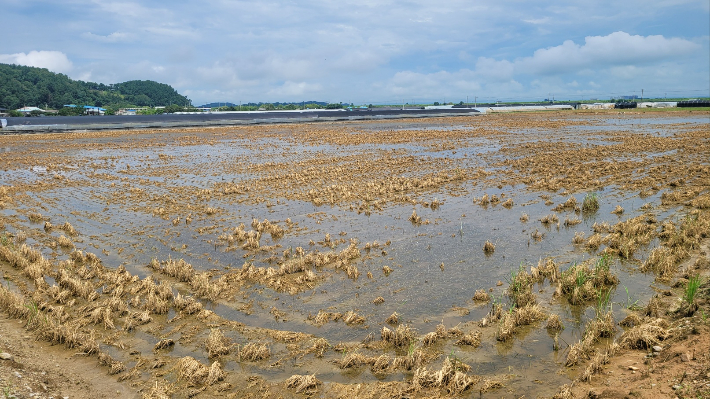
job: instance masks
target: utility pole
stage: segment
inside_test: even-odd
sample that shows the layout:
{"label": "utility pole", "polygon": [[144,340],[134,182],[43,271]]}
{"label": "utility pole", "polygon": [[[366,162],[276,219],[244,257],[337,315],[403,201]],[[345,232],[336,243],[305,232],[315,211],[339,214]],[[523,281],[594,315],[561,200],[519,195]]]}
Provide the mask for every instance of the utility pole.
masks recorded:
{"label": "utility pole", "polygon": [[477,96],[475,96],[474,99],[474,107],[477,107]]}
{"label": "utility pole", "polygon": [[644,89],[642,89],[641,101],[643,101],[643,97]]}

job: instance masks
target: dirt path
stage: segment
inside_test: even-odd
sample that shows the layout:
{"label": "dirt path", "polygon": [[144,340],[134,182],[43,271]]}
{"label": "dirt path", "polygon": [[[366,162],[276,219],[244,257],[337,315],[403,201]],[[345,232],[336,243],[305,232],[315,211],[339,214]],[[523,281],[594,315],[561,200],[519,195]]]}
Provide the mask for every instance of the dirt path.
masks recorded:
{"label": "dirt path", "polygon": [[103,368],[98,366],[95,358],[86,358],[65,349],[61,346],[52,346],[45,342],[36,341],[31,333],[24,330],[24,322],[9,318],[0,311],[0,353],[11,354],[11,359],[0,360],[0,386],[3,398],[84,398],[88,399],[99,398],[128,398],[139,397],[138,393],[127,385],[117,382],[116,378],[109,376]]}

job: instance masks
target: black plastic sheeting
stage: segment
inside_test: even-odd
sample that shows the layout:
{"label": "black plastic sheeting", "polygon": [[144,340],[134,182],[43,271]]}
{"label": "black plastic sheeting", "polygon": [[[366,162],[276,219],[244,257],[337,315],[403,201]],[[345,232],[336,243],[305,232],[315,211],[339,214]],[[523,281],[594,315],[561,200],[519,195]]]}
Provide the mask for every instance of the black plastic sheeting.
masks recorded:
{"label": "black plastic sheeting", "polygon": [[694,100],[680,101],[677,103],[677,107],[710,107],[710,100],[706,99],[702,99],[704,100]]}
{"label": "black plastic sheeting", "polygon": [[637,108],[637,103],[635,102],[620,102],[615,104],[615,108],[620,109],[624,109]]}

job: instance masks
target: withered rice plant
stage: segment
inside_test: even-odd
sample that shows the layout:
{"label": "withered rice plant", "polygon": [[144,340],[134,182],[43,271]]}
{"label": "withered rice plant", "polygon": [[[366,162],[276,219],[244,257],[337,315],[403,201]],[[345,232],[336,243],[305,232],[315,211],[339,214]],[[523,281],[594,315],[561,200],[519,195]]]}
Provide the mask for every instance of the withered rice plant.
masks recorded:
{"label": "withered rice plant", "polygon": [[126,367],[122,362],[114,360],[111,356],[105,353],[101,352],[98,356],[98,360],[100,365],[109,367],[109,374],[112,375],[125,371]]}
{"label": "withered rice plant", "polygon": [[155,384],[151,386],[150,390],[143,394],[142,399],[171,399],[173,392],[173,388],[166,381],[162,380],[163,381],[155,381]]}
{"label": "withered rice plant", "polygon": [[324,338],[319,338],[314,341],[313,345],[308,349],[308,353],[313,353],[316,358],[323,358],[324,354],[331,346],[328,341]]}
{"label": "withered rice plant", "polygon": [[205,346],[208,352],[208,357],[212,358],[216,356],[227,355],[230,351],[233,345],[229,339],[225,336],[223,334],[220,329],[216,328],[215,329],[211,329],[210,333],[206,341]]}
{"label": "withered rice plant", "polygon": [[663,319],[658,318],[649,322],[635,326],[624,332],[621,336],[619,340],[621,347],[631,349],[648,349],[658,344],[667,339],[671,336],[671,331],[669,328],[668,322]]}
{"label": "withered rice plant", "polygon": [[347,311],[343,316],[343,320],[347,325],[360,324],[365,322],[365,318],[359,315],[353,311]]}
{"label": "withered rice plant", "polygon": [[480,331],[474,331],[463,335],[459,340],[453,344],[462,346],[464,345],[473,346],[474,348],[479,346],[481,341],[481,335],[482,335]]}
{"label": "withered rice plant", "polygon": [[484,379],[483,383],[480,389],[480,392],[483,393],[488,392],[495,389],[499,389],[504,387],[503,383],[501,381],[494,379]]}
{"label": "withered rice plant", "polygon": [[616,330],[615,324],[611,312],[597,315],[594,319],[590,320],[587,324],[581,340],[571,346],[568,352],[565,365],[568,367],[578,364],[582,357],[588,358],[593,349],[593,345],[602,337],[607,338],[612,337]]}
{"label": "withered rice plant", "polygon": [[605,254],[600,257],[593,264],[593,268],[590,261],[586,261],[578,264],[574,264],[561,275],[556,294],[566,297],[570,303],[574,305],[598,299],[600,293],[603,289],[614,286],[618,284],[618,279],[614,273],[610,271],[610,264],[611,260],[610,256]]}
{"label": "withered rice plant", "polygon": [[383,354],[376,358],[375,362],[372,364],[371,369],[372,373],[377,374],[381,374],[386,372],[390,367],[391,358],[388,354]]}
{"label": "withered rice plant", "polygon": [[475,293],[472,298],[473,301],[482,302],[489,302],[490,300],[490,295],[484,289],[480,289],[475,292]]}
{"label": "withered rice plant", "polygon": [[567,227],[574,226],[579,224],[582,222],[581,219],[580,219],[576,217],[571,219],[569,217],[565,217],[564,226]]}
{"label": "withered rice plant", "polygon": [[537,267],[531,265],[531,278],[535,281],[544,281],[546,278],[552,283],[556,282],[560,276],[559,266],[554,262],[552,258],[545,258],[544,260],[540,257]]}
{"label": "withered rice plant", "polygon": [[75,228],[67,221],[65,223],[57,227],[60,229],[64,231],[71,236],[75,236],[78,234]]}
{"label": "withered rice plant", "polygon": [[591,250],[595,250],[599,248],[601,245],[603,241],[602,236],[598,233],[596,233],[590,237],[587,241],[586,245],[587,249]]}
{"label": "withered rice plant", "polygon": [[517,272],[511,272],[511,278],[509,286],[507,290],[507,294],[515,306],[519,308],[523,307],[529,304],[533,304],[537,302],[535,295],[532,291],[534,281],[531,275],[526,271],[525,267],[521,264]]}
{"label": "withered rice plant", "polygon": [[627,316],[618,323],[620,326],[629,328],[632,327],[642,324],[642,319],[637,315],[633,313]]}
{"label": "withered rice plant", "polygon": [[539,305],[532,303],[520,308],[512,308],[507,312],[503,313],[501,320],[500,320],[496,336],[497,340],[502,341],[506,341],[513,336],[518,327],[532,324],[537,321],[543,319],[545,315]]}
{"label": "withered rice plant", "polygon": [[417,225],[422,223],[422,221],[421,217],[417,215],[416,210],[413,210],[412,214],[409,218],[408,220],[412,223]]}
{"label": "withered rice plant", "polygon": [[407,325],[399,325],[395,331],[393,331],[385,326],[384,325],[381,331],[381,340],[396,346],[401,347],[406,346],[416,339],[416,332]]}
{"label": "withered rice plant", "polygon": [[549,331],[557,332],[563,330],[564,328],[560,318],[557,314],[552,314],[547,318],[546,329]]}
{"label": "withered rice plant", "polygon": [[552,224],[554,223],[558,223],[559,221],[559,217],[554,213],[552,213],[540,219],[541,223],[544,225]]}
{"label": "withered rice plant", "polygon": [[346,353],[337,363],[339,368],[343,369],[359,367],[363,365],[372,365],[376,362],[377,358],[373,357],[369,357],[362,354],[356,351]]}
{"label": "withered rice plant", "polygon": [[491,242],[488,240],[486,240],[485,244],[484,242],[483,251],[487,254],[492,254],[495,250],[495,245]]}
{"label": "withered rice plant", "polygon": [[155,344],[153,350],[157,352],[158,351],[164,349],[172,348],[175,344],[174,340],[170,339],[163,339],[161,340]]}
{"label": "withered rice plant", "polygon": [[271,356],[270,348],[266,344],[254,343],[247,343],[239,352],[239,359],[249,361],[256,361],[266,359]]}
{"label": "withered rice plant", "polygon": [[459,395],[479,381],[478,378],[466,374],[464,370],[470,369],[470,366],[461,363],[457,360],[453,361],[448,357],[446,357],[440,371],[430,371],[425,367],[416,369],[412,381],[412,386],[415,393],[427,388],[444,388],[451,395]]}
{"label": "withered rice plant", "polygon": [[316,392],[318,386],[323,383],[317,379],[314,374],[312,375],[294,375],[285,381],[287,388],[295,389],[296,393],[307,392]]}
{"label": "withered rice plant", "polygon": [[585,241],[585,233],[583,232],[575,232],[572,242],[577,245],[583,244]]}
{"label": "withered rice plant", "polygon": [[661,279],[670,279],[677,273],[677,261],[685,254],[679,253],[668,247],[664,246],[658,246],[652,250],[650,255],[646,261],[641,265],[641,270],[647,272],[652,271]]}
{"label": "withered rice plant", "polygon": [[178,378],[189,382],[195,385],[212,385],[215,383],[224,379],[225,375],[221,368],[221,364],[215,360],[209,368],[190,356],[186,356],[179,360],[176,366],[178,370]]}
{"label": "withered rice plant", "polygon": [[43,218],[43,216],[39,213],[35,212],[31,212],[28,214],[28,218],[31,222],[35,223],[40,222]]}
{"label": "withered rice plant", "polygon": [[384,321],[388,324],[393,325],[397,325],[399,321],[398,320],[398,316],[399,316],[397,312],[394,312]]}
{"label": "withered rice plant", "polygon": [[485,327],[500,320],[503,314],[502,305],[503,304],[494,302],[491,307],[491,309],[487,315],[481,320],[479,324],[481,327]]}
{"label": "withered rice plant", "polygon": [[65,248],[73,248],[74,244],[71,239],[63,235],[62,235],[57,239],[57,243],[60,247]]}
{"label": "withered rice plant", "polygon": [[603,366],[609,363],[610,359],[618,349],[618,344],[614,343],[607,350],[603,351],[597,351],[583,372],[578,378],[578,380],[590,382],[593,375],[601,373],[603,370]]}
{"label": "withered rice plant", "polygon": [[569,384],[564,384],[560,389],[557,394],[556,394],[551,398],[554,399],[575,399],[575,397],[572,392],[571,389],[571,385]]}
{"label": "withered rice plant", "polygon": [[115,327],[112,316],[111,308],[100,306],[90,312],[89,317],[90,322],[94,324],[103,324],[105,329],[114,329]]}
{"label": "withered rice plant", "polygon": [[177,260],[169,259],[165,262],[165,266],[160,270],[169,276],[176,278],[179,282],[189,282],[192,278],[193,274],[195,273],[192,265],[186,262],[182,259]]}

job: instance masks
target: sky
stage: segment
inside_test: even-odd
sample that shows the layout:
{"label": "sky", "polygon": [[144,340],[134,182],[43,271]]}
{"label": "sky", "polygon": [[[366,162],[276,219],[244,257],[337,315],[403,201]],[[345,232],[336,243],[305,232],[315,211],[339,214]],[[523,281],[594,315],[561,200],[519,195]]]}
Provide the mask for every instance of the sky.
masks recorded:
{"label": "sky", "polygon": [[132,80],[152,80],[171,85],[197,105],[210,102],[296,102],[310,100],[364,104],[496,101],[569,100],[607,99],[627,95],[650,97],[710,97],[710,0],[541,1],[471,0],[426,1],[352,0],[169,1],[55,0],[3,0],[0,28],[0,62],[42,67],[77,79],[108,84]]}

